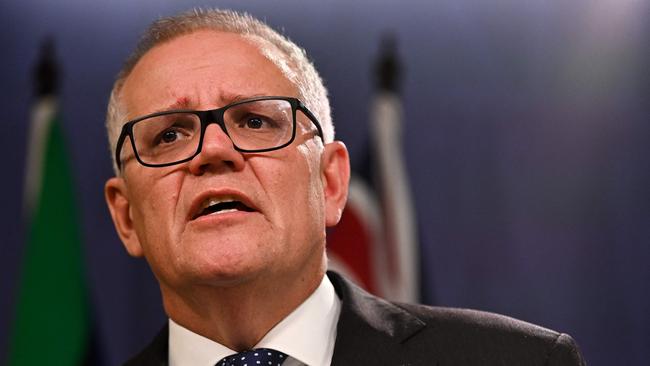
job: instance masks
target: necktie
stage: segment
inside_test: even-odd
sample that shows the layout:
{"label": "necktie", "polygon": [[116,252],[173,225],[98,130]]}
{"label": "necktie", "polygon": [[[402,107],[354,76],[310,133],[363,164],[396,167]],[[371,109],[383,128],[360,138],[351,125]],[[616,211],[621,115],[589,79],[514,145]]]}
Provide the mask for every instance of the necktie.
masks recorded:
{"label": "necktie", "polygon": [[216,363],[215,366],[280,366],[286,360],[287,355],[279,351],[266,348],[258,348],[233,355],[225,357]]}

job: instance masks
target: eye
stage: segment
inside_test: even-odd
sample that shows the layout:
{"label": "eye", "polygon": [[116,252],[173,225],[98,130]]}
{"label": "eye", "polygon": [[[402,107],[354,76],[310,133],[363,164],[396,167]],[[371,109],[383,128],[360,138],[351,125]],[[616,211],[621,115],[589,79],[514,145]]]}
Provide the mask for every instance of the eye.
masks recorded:
{"label": "eye", "polygon": [[171,143],[177,140],[178,138],[178,131],[174,130],[169,129],[169,130],[164,131],[161,136],[161,141],[164,143]]}
{"label": "eye", "polygon": [[161,147],[166,146],[174,146],[178,144],[183,144],[184,140],[188,140],[192,138],[193,131],[182,128],[178,126],[172,126],[163,130],[154,137],[152,139],[152,146],[157,146]]}
{"label": "eye", "polygon": [[252,129],[260,129],[264,126],[264,121],[259,117],[251,117],[246,120],[246,127]]}

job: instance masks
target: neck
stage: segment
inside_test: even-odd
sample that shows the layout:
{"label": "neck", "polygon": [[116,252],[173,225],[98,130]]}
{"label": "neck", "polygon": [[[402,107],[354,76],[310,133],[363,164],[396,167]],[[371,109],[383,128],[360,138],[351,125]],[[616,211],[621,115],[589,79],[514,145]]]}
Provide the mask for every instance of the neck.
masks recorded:
{"label": "neck", "polygon": [[238,352],[251,349],[276,325],[307,299],[316,289],[322,280],[325,269],[323,265],[318,271],[313,271],[302,276],[291,276],[270,281],[267,277],[233,286],[216,287],[210,286],[195,286],[181,294],[161,284],[165,309],[170,318],[180,325],[192,331]]}

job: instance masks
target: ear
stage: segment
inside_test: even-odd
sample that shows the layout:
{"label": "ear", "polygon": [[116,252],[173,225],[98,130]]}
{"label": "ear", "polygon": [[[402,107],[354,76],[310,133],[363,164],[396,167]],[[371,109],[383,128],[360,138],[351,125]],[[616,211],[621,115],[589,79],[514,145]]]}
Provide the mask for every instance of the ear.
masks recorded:
{"label": "ear", "polygon": [[323,185],[325,204],[325,212],[326,226],[330,227],[336,225],[340,219],[347,200],[348,191],[350,176],[350,167],[348,151],[345,145],[339,141],[335,141],[325,145],[323,153],[321,157],[321,177]]}
{"label": "ear", "polygon": [[112,177],[106,183],[104,189],[105,197],[115,228],[127,251],[132,257],[143,257],[143,250],[133,224],[127,186],[123,178],[117,177]]}

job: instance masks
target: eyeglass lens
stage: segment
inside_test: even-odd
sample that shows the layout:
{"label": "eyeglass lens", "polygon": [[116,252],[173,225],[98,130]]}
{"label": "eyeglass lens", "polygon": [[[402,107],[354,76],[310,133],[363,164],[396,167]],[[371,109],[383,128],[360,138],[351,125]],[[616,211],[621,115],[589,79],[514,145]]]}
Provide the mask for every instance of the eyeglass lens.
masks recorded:
{"label": "eyeglass lens", "polygon": [[[250,101],[232,105],[223,111],[223,120],[227,134],[237,148],[251,151],[269,149],[281,146],[290,141],[293,133],[293,110],[289,101],[273,99]],[[196,154],[200,144],[201,134],[201,122],[198,114],[183,112],[175,112],[147,118],[135,123],[132,130],[135,147],[140,160],[148,164],[166,164],[186,159]]]}

